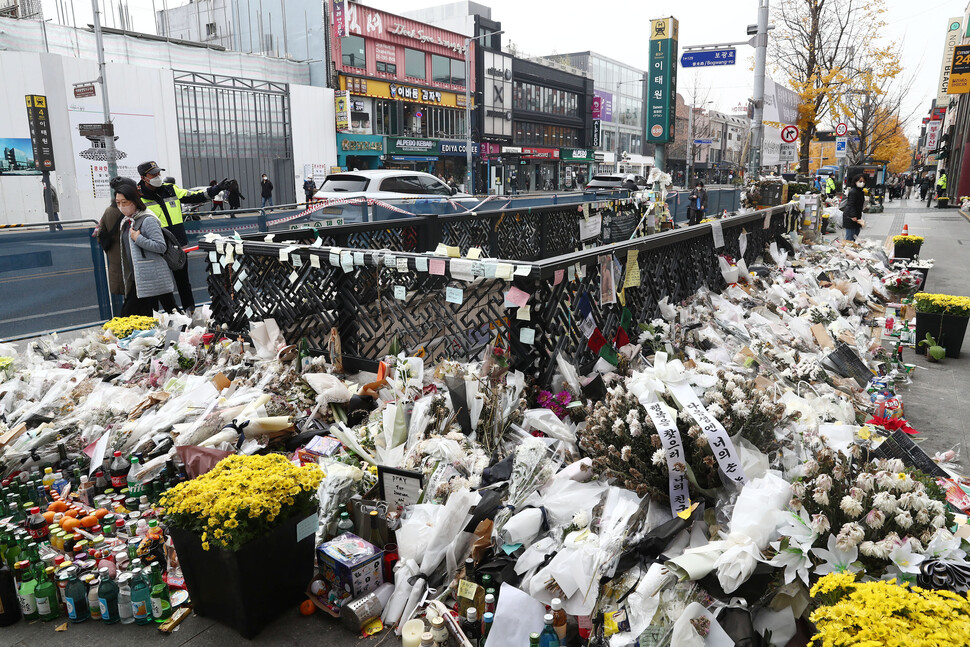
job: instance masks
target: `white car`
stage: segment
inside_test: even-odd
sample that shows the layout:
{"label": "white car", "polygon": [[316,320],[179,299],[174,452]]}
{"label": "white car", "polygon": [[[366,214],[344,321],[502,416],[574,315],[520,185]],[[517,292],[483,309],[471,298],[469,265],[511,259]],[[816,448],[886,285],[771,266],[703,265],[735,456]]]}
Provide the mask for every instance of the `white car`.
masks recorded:
{"label": "white car", "polygon": [[328,175],[313,199],[315,201],[361,197],[390,200],[416,198],[423,199],[446,198],[471,198],[470,194],[460,193],[429,173],[404,170],[394,170],[384,169],[347,172]]}

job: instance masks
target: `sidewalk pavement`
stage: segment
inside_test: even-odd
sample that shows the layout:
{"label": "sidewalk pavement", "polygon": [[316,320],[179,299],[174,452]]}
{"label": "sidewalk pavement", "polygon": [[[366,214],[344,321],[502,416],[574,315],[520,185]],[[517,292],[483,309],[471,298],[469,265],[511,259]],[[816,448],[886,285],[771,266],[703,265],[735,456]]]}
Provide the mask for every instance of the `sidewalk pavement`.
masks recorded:
{"label": "sidewalk pavement", "polygon": [[[909,349],[904,350],[904,360],[918,366],[912,376],[913,384],[900,390],[906,418],[913,427],[921,433],[913,438],[930,456],[937,452],[944,452],[959,444],[961,467],[970,468],[970,403],[967,399],[967,387],[970,383],[970,339],[965,339],[960,357],[931,364],[922,356]],[[934,260],[935,266],[930,271],[924,291],[970,297],[970,217],[965,217],[956,209],[926,208],[925,203],[915,199],[886,202],[883,214],[865,214],[866,227],[861,231],[864,237],[887,243],[887,248],[891,250],[891,236],[900,234],[904,224],[909,225],[909,234],[923,236],[925,240],[921,250],[921,258]]]}

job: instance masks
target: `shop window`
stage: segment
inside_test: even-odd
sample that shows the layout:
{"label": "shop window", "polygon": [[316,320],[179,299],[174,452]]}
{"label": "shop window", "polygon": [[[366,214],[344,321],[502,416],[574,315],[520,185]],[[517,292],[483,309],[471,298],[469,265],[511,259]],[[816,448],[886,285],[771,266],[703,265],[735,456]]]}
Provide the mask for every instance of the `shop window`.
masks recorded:
{"label": "shop window", "polygon": [[342,63],[345,67],[366,68],[365,49],[365,43],[364,38],[357,36],[346,36],[341,39],[341,45]]}
{"label": "shop window", "polygon": [[432,80],[438,83],[447,84],[451,84],[451,59],[443,56],[436,55],[432,55]]}
{"label": "shop window", "polygon": [[405,47],[405,76],[425,80],[426,78],[426,53]]}
{"label": "shop window", "polygon": [[451,84],[464,87],[465,85],[465,60],[451,59]]}
{"label": "shop window", "polygon": [[390,74],[396,75],[397,71],[396,68],[396,64],[387,63],[381,62],[376,62],[376,68],[377,72],[382,72]]}

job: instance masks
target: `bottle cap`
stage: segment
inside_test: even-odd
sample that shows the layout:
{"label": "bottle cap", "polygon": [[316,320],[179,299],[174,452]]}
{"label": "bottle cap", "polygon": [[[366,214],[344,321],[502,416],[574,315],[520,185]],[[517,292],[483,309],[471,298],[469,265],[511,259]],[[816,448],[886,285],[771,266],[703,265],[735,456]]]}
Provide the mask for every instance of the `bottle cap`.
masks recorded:
{"label": "bottle cap", "polygon": [[474,607],[469,607],[466,613],[466,617],[468,621],[473,621],[477,620],[477,609]]}
{"label": "bottle cap", "polygon": [[109,570],[107,567],[103,567],[99,569],[99,573],[103,576],[108,576],[109,574]]}
{"label": "bottle cap", "polygon": [[485,612],[483,616],[483,620],[485,623],[489,623],[493,622],[494,616],[495,615],[491,612]]}
{"label": "bottle cap", "polygon": [[437,629],[444,627],[444,619],[439,616],[432,618],[431,622],[432,628]]}
{"label": "bottle cap", "polygon": [[51,467],[47,467],[44,469],[44,473],[47,474],[51,474],[53,470],[52,469]]}
{"label": "bottle cap", "polygon": [[545,614],[544,616],[544,620],[545,624],[552,624],[553,622],[553,615],[551,614]]}
{"label": "bottle cap", "polygon": [[557,598],[553,598],[551,602],[551,606],[552,610],[557,611],[562,609],[562,603],[561,599]]}
{"label": "bottle cap", "polygon": [[426,633],[422,633],[420,638],[423,644],[424,643],[428,643],[433,644],[433,635],[429,632],[424,632]]}
{"label": "bottle cap", "polygon": [[122,456],[122,452],[120,451],[115,451],[114,454],[115,457],[120,457]]}
{"label": "bottle cap", "polygon": [[30,509],[30,514],[38,514],[41,512],[40,511],[39,507],[35,507],[37,506],[34,507]]}
{"label": "bottle cap", "polygon": [[485,599],[485,603],[488,604],[493,604],[494,602],[494,595],[490,594],[486,594]]}

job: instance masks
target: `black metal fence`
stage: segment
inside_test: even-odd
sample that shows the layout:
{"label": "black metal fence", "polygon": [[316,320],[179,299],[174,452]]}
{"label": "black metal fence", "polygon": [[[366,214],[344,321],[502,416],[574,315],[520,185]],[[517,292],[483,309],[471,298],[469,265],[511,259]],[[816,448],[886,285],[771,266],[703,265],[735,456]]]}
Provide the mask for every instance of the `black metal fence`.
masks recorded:
{"label": "black metal fence", "polygon": [[[273,317],[289,343],[306,338],[312,348],[324,350],[333,329],[338,330],[347,369],[372,368],[395,340],[411,353],[422,347],[431,359],[479,359],[493,342],[509,348],[514,366],[542,379],[558,352],[579,365],[587,366],[598,358],[586,341],[584,304],[588,302],[594,323],[605,337],[612,340],[623,309],[619,303],[604,303],[601,292],[601,262],[615,263],[618,270],[610,273],[620,288],[635,254],[641,285],[625,289],[624,297],[636,323],[659,316],[658,304],[665,295],[678,302],[705,286],[717,289],[722,283],[716,254],[740,255],[739,234],[747,234],[746,262],[752,263],[772,241],[791,228],[788,207],[779,207],[718,221],[725,245],[715,249],[711,223],[605,245],[601,234],[582,241],[579,230],[588,229],[587,215],[574,206],[476,215],[423,217],[380,223],[363,223],[319,231],[301,230],[268,236],[202,241],[199,246],[209,254],[209,287],[215,319],[234,333],[246,333],[251,322]],[[640,204],[611,202],[588,216],[642,222]],[[482,249],[482,259],[446,258],[429,253],[439,243],[459,247],[464,257],[473,246]],[[616,294],[608,284],[602,292]]]}

